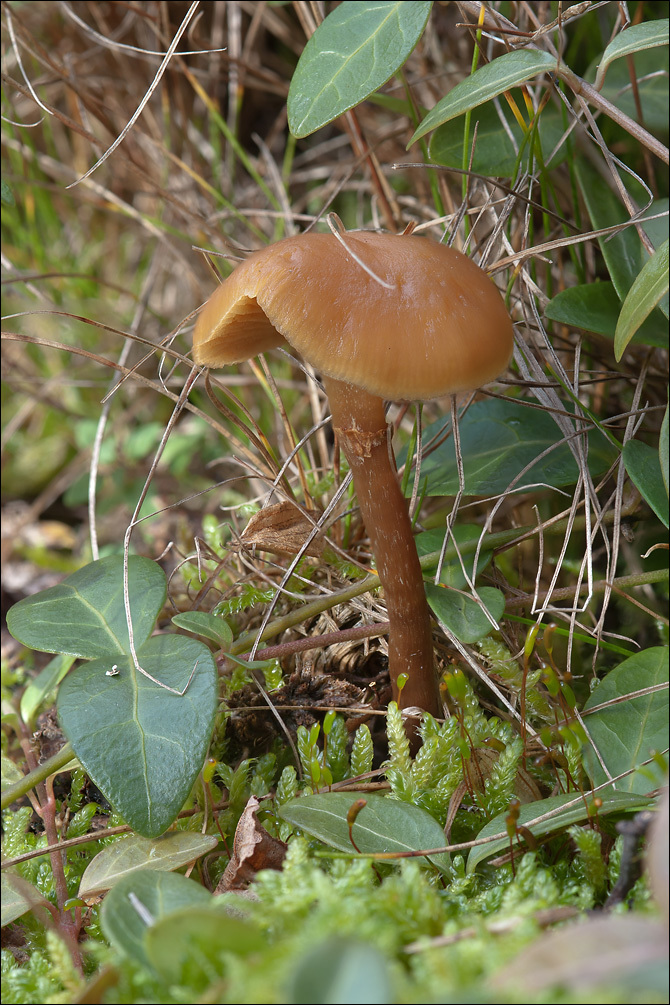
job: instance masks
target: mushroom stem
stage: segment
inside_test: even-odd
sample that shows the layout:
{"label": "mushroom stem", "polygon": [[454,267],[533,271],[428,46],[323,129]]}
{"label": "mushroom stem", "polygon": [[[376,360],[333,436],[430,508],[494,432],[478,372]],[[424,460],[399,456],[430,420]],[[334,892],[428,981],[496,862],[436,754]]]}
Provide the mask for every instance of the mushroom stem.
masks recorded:
{"label": "mushroom stem", "polygon": [[[390,437],[382,399],[365,390],[325,375],[323,381],[329,400],[335,432],[351,469],[359,506],[372,547],[380,580],[384,590],[390,624],[388,645],[390,674],[394,698],[402,708],[414,706],[440,717],[442,712],[434,666],[431,620],[406,501],[402,493],[390,447]],[[402,673],[408,676],[407,682],[399,693],[398,678]]]}

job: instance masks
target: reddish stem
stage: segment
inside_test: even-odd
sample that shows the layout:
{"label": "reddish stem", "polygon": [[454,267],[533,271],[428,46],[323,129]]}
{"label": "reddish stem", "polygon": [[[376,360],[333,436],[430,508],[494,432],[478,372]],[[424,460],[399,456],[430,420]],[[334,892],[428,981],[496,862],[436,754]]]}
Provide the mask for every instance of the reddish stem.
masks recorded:
{"label": "reddish stem", "polygon": [[[389,616],[389,668],[394,697],[402,708],[415,706],[439,718],[442,712],[434,666],[431,619],[406,501],[400,487],[390,445],[389,428],[386,421],[383,401],[365,390],[332,378],[324,377],[323,381],[329,399],[335,431],[351,469],[359,506],[372,547],[380,580],[383,587]],[[400,674],[408,674],[407,682],[399,693],[398,680]]]}
{"label": "reddish stem", "polygon": [[[59,933],[65,941],[75,966],[79,973],[83,975],[83,966],[78,944],[78,938],[81,918],[73,919],[65,906],[68,896],[67,883],[64,870],[63,852],[59,850],[53,850],[49,852],[59,913],[58,924]],[[53,848],[59,841],[56,819],[57,808],[53,788],[53,776],[49,776],[45,782],[35,786],[39,806],[37,810],[43,821],[48,845]],[[20,741],[28,766],[31,771],[37,767],[37,760],[33,751],[29,737],[26,732]]]}

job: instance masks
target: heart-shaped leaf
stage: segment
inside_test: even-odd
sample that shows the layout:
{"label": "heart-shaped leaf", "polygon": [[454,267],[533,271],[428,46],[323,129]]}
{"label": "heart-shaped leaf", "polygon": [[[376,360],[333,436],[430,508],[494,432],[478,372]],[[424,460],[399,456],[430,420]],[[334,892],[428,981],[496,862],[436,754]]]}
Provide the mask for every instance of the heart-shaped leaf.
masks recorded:
{"label": "heart-shaped leaf", "polygon": [[[112,556],[89,564],[68,577],[60,584],[18,602],[8,611],[7,622],[10,633],[23,644],[37,650],[62,653],[85,659],[108,658],[129,652],[129,639],[123,596],[123,561],[121,557]],[[139,646],[149,637],[166,597],[166,578],[160,567],[147,557],[131,556],[129,560],[129,597],[135,645]]]}
{"label": "heart-shaped leaf", "polygon": [[136,671],[130,658],[114,653],[76,668],[63,680],[58,697],[59,720],[83,767],[134,830],[149,838],[164,832],[180,810],[203,763],[213,727],[216,704],[217,668],[209,649],[200,642],[180,636],[164,635],[150,638],[137,652],[141,667],[164,684],[180,691],[186,686],[195,665],[195,673],[184,695],[172,693]]}
{"label": "heart-shaped leaf", "polygon": [[[594,688],[583,709],[587,729],[593,745],[597,748],[611,776],[615,776],[631,769],[668,747],[668,649],[664,647],[651,647],[625,660],[607,674]],[[664,772],[658,764],[652,763],[616,783],[618,789],[638,793],[645,793],[663,784]],[[608,779],[590,743],[585,750],[585,762],[590,776],[596,785]]]}
{"label": "heart-shaped leaf", "polygon": [[233,643],[233,632],[227,623],[222,618],[210,613],[198,611],[189,611],[177,615],[172,618],[173,624],[182,629],[201,636],[214,642],[222,648],[228,648]]}
{"label": "heart-shaped leaf", "polygon": [[[459,592],[430,584],[426,584],[426,594],[430,607],[441,622],[462,642],[472,644],[487,636],[495,627],[482,608],[475,600]],[[495,622],[499,621],[504,612],[505,600],[501,590],[491,587],[478,588],[478,595]]]}
{"label": "heart-shaped leaf", "polygon": [[[551,415],[536,408],[532,409],[512,400],[491,399],[473,403],[459,422],[466,495],[497,495],[506,491],[514,480],[516,490],[539,483],[557,487],[575,483],[578,477],[578,469],[575,459]],[[427,495],[456,495],[459,489],[459,477],[452,436],[422,461],[421,479],[427,478]],[[588,458],[589,468],[594,475],[608,469],[617,452],[597,429],[588,433],[589,451]],[[424,431],[425,442],[444,428],[444,420],[439,420]]]}
{"label": "heart-shaped leaf", "polygon": [[149,637],[166,597],[166,578],[161,568],[149,559],[131,556],[128,563],[128,597],[137,656],[144,673],[138,672],[131,657],[124,591],[123,558],[115,556],[88,564],[56,586],[18,603],[8,613],[9,628],[18,640],[31,647],[92,660],[68,674],[59,689],[58,703],[60,721],[81,764],[135,830],[150,838],[166,830],[183,804],[204,761],[213,725],[216,701],[217,669],[209,649],[198,641],[177,636]]}

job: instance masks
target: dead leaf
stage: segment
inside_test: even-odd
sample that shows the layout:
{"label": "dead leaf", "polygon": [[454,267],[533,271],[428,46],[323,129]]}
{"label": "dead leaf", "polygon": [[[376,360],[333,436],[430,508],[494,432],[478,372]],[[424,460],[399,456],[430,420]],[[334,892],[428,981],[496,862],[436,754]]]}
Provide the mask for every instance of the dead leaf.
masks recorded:
{"label": "dead leaf", "polygon": [[37,729],[33,735],[33,741],[39,745],[39,764],[43,763],[57,754],[67,741],[65,736],[60,727],[58,720],[56,707],[55,705],[41,713],[37,720]]}
{"label": "dead leaf", "polygon": [[215,895],[230,891],[244,890],[254,878],[257,872],[263,869],[271,869],[280,870],[287,850],[287,844],[273,837],[262,827],[257,818],[257,812],[260,802],[256,796],[251,796],[239,821],[235,833],[232,857],[219,883],[214,891]]}
{"label": "dead leaf", "polygon": [[[281,555],[295,556],[301,549],[305,541],[314,528],[314,524],[296,503],[287,500],[276,504],[265,507],[252,517],[241,535],[241,542],[248,547]],[[324,547],[324,534],[320,530],[303,553],[312,557],[320,557]]]}

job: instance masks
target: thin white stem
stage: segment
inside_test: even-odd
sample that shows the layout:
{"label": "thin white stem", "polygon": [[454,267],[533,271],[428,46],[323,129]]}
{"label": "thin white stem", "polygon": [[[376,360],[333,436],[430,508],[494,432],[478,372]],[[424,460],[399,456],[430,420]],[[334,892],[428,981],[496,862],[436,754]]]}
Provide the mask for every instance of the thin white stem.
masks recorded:
{"label": "thin white stem", "polygon": [[185,404],[191,389],[199,374],[199,368],[194,365],[190,372],[164,431],[161,441],[154,456],[151,467],[124,537],[123,566],[123,595],[131,657],[134,669],[164,689],[181,696],[186,692],[195,672],[195,665],[183,690],[173,688],[158,680],[140,666],[135,645],[129,590],[129,548],[132,531],[139,521],[139,513],[146,497],[155,472],[173,427]]}

